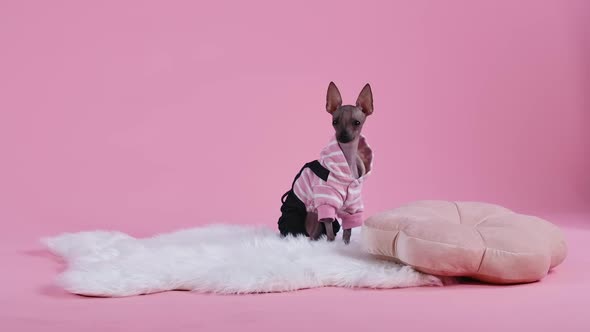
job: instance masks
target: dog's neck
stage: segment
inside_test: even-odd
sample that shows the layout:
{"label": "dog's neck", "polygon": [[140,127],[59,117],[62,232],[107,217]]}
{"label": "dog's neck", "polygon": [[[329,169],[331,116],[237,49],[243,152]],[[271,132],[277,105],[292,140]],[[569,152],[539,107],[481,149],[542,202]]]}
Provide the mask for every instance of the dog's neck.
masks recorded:
{"label": "dog's neck", "polygon": [[359,178],[360,174],[358,163],[358,150],[359,136],[350,142],[346,143],[337,142],[339,145],[343,153],[348,164],[352,174],[354,178]]}

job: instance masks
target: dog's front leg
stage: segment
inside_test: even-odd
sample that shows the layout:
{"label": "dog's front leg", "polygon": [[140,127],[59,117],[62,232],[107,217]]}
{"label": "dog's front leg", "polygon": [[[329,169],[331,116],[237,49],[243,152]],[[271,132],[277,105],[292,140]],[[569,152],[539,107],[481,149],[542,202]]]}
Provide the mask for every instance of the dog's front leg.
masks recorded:
{"label": "dog's front leg", "polygon": [[345,244],[349,244],[350,242],[352,230],[350,229],[344,229],[343,232],[343,240]]}
{"label": "dog's front leg", "polygon": [[318,217],[317,213],[313,212],[308,212],[305,221],[305,225],[307,233],[312,240],[316,240],[319,239],[323,229],[321,228],[323,227],[322,223],[318,222]]}
{"label": "dog's front leg", "polygon": [[333,219],[328,219],[322,220],[318,222],[318,217],[317,213],[313,212],[308,212],[306,217],[305,224],[306,230],[309,236],[313,240],[318,240],[322,234],[325,228],[328,241],[334,241],[335,237],[333,226]]}
{"label": "dog's front leg", "polygon": [[335,239],[335,237],[333,225],[334,220],[332,219],[322,219],[321,222],[324,226],[326,230],[326,233],[328,241],[334,241]]}

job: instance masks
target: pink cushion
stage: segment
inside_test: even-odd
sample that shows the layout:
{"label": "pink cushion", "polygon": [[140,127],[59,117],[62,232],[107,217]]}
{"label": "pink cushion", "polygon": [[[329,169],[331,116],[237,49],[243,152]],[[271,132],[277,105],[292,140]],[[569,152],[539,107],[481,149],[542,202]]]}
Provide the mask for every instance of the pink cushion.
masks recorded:
{"label": "pink cushion", "polygon": [[494,283],[516,283],[537,281],[543,278],[549,270],[561,263],[566,257],[567,247],[560,229],[551,223],[537,217],[519,214],[497,205],[474,202],[418,201],[392,210],[373,215],[365,221],[362,230],[362,243],[365,250],[373,255],[398,261],[409,265],[422,272],[442,276],[464,276]]}

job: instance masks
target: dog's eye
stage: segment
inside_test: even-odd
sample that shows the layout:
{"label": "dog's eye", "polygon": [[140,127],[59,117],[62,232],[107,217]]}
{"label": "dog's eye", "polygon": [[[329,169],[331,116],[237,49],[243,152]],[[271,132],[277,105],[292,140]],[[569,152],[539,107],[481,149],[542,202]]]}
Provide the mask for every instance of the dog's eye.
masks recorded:
{"label": "dog's eye", "polygon": [[336,125],[337,123],[336,119],[335,121],[334,119],[332,122],[333,125]]}
{"label": "dog's eye", "polygon": [[352,123],[356,126],[359,126],[361,124],[360,121],[356,120]]}

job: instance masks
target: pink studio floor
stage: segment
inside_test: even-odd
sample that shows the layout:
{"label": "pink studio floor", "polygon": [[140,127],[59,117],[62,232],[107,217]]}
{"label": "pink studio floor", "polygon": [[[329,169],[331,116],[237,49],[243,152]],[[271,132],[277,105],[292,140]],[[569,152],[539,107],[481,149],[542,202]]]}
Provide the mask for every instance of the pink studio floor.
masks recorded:
{"label": "pink studio floor", "polygon": [[3,267],[0,306],[0,331],[121,331],[301,331],[305,329],[333,331],[373,331],[377,330],[430,331],[590,331],[590,215],[551,217],[562,226],[566,234],[570,250],[567,260],[540,283],[512,286],[496,286],[467,283],[439,288],[415,288],[391,290],[357,290],[330,288],[299,291],[291,293],[239,296],[200,295],[187,292],[170,292],[146,296],[112,299],[88,298],[71,295],[51,285],[52,279],[64,267],[37,244],[37,238],[23,233],[12,236],[4,235],[0,245],[0,257]]}

